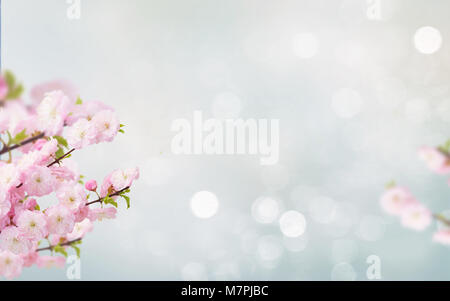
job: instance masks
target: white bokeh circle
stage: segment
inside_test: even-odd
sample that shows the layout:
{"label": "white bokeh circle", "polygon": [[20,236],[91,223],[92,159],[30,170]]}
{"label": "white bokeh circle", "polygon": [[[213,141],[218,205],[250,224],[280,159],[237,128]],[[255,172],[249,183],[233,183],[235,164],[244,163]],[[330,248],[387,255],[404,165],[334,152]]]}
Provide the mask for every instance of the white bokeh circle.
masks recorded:
{"label": "white bokeh circle", "polygon": [[190,203],[191,209],[194,215],[199,218],[204,219],[210,218],[214,216],[217,212],[219,207],[219,203],[218,199],[214,193],[207,191],[200,191],[195,194],[191,199]]}
{"label": "white bokeh circle", "polygon": [[415,33],[414,38],[414,43],[415,47],[420,53],[427,54],[432,54],[436,52],[441,48],[443,39],[441,34],[439,30],[433,27],[429,26],[419,28]]}
{"label": "white bokeh circle", "polygon": [[279,221],[280,229],[283,234],[287,237],[297,237],[301,236],[305,232],[306,226],[306,220],[303,214],[299,212],[295,211],[286,211],[281,217]]}

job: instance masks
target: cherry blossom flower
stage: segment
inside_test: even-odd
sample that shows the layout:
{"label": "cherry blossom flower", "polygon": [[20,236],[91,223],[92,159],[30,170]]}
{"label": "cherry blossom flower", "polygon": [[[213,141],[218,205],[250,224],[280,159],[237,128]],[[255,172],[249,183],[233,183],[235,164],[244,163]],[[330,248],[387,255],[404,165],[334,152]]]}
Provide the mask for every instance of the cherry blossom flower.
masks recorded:
{"label": "cherry blossom flower", "polygon": [[32,252],[25,254],[21,254],[21,257],[23,261],[23,266],[26,267],[30,267],[34,264],[35,264],[38,257],[39,257],[38,252],[32,251],[34,252]]}
{"label": "cherry blossom flower", "polygon": [[24,180],[23,185],[26,190],[30,196],[39,196],[37,197],[43,196],[49,194],[53,191],[55,184],[55,178],[52,173],[51,170],[45,167],[36,165],[31,167],[24,176]]}
{"label": "cherry blossom flower", "polygon": [[36,260],[36,265],[41,268],[55,268],[53,267],[59,268],[63,268],[65,265],[66,261],[65,257],[59,256],[39,256]]}
{"label": "cherry blossom flower", "polygon": [[44,214],[38,211],[23,210],[17,220],[17,225],[20,231],[35,241],[38,241],[44,238],[48,233],[46,225],[47,225],[46,218]]}
{"label": "cherry blossom flower", "polygon": [[401,217],[401,222],[404,227],[410,228],[414,230],[421,231],[427,228],[431,224],[432,218],[432,214],[427,208],[420,204],[414,204],[409,206],[402,212]]}
{"label": "cherry blossom flower", "polygon": [[111,142],[117,134],[120,128],[120,123],[114,111],[108,110],[103,110],[94,115],[91,121],[95,130],[96,136],[96,143],[105,142]]}
{"label": "cherry blossom flower", "polygon": [[85,188],[90,191],[95,192],[97,189],[97,182],[94,180],[90,180],[85,183]]}
{"label": "cherry blossom flower", "polygon": [[446,245],[450,245],[450,229],[442,229],[444,230],[440,230],[434,233],[433,237],[433,241],[438,243]]}
{"label": "cherry blossom flower", "polygon": [[9,279],[15,278],[21,274],[23,262],[22,258],[20,256],[8,251],[4,251],[0,252],[0,274]]}
{"label": "cherry blossom flower", "polygon": [[87,218],[82,221],[83,222],[76,223],[72,232],[66,235],[67,239],[72,241],[83,237],[87,234],[85,233],[91,232],[93,228],[93,223]]}
{"label": "cherry blossom flower", "polygon": [[133,181],[139,178],[139,168],[129,168],[131,169],[119,170],[115,170],[105,178],[102,184],[100,195],[104,197],[112,192],[111,189],[116,192],[126,188],[132,185]]}
{"label": "cherry blossom flower", "polygon": [[117,209],[116,211],[116,209],[112,207],[107,207],[109,208],[98,208],[90,210],[89,214],[88,216],[91,221],[95,221],[96,220],[101,221],[104,219],[112,219],[116,218]]}
{"label": "cherry blossom flower", "polygon": [[427,147],[422,147],[419,151],[419,155],[421,159],[425,161],[429,169],[439,174],[446,174],[450,173],[450,157],[439,150],[435,148]]}
{"label": "cherry blossom flower", "polygon": [[67,184],[62,186],[57,190],[56,194],[61,203],[69,208],[69,209],[74,210],[78,208],[86,203],[86,193],[82,185],[78,184]]}
{"label": "cherry blossom flower", "polygon": [[61,91],[52,91],[54,92],[46,93],[42,101],[36,109],[38,116],[39,129],[44,132],[49,136],[59,135],[63,128],[65,119],[69,113],[70,103],[69,98]]}
{"label": "cherry blossom flower", "polygon": [[18,228],[14,226],[10,226],[2,230],[0,234],[0,250],[7,250],[15,254],[19,254],[28,253],[31,249],[33,245],[33,242],[27,239],[27,238]]}
{"label": "cherry blossom flower", "polygon": [[95,142],[96,137],[96,133],[94,128],[90,121],[86,119],[80,119],[72,125],[67,131],[67,140],[70,146],[76,149],[80,149],[85,147]]}
{"label": "cherry blossom flower", "polygon": [[50,234],[64,235],[68,233],[72,232],[75,222],[75,218],[70,210],[66,206],[60,205],[59,205],[48,208],[45,213],[47,217],[47,222],[48,230]]}
{"label": "cherry blossom flower", "polygon": [[0,189],[3,191],[8,191],[13,187],[15,187],[20,184],[20,180],[19,177],[20,175],[15,165],[14,164],[10,164],[0,163]]}
{"label": "cherry blossom flower", "polygon": [[64,80],[56,80],[54,81],[46,82],[38,85],[32,88],[30,92],[30,95],[34,103],[37,105],[41,102],[49,91],[61,91],[72,101],[70,102],[75,102],[76,98],[78,97],[78,93],[76,88],[69,82]]}
{"label": "cherry blossom flower", "polygon": [[381,198],[381,205],[384,210],[388,213],[392,215],[401,215],[406,208],[411,205],[417,203],[416,199],[412,195],[406,188],[402,187],[394,187],[389,189],[385,192]]}

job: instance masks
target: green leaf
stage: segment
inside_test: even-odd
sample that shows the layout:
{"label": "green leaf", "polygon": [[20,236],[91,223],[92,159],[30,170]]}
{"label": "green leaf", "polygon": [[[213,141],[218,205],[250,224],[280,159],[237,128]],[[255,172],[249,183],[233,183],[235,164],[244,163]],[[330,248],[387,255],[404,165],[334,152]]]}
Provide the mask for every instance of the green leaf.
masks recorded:
{"label": "green leaf", "polygon": [[120,128],[118,132],[123,133],[121,134],[125,134],[125,131],[121,129]]}
{"label": "green leaf", "polygon": [[390,189],[396,187],[396,183],[393,179],[392,181],[388,182],[385,186],[386,189]]}
{"label": "green leaf", "polygon": [[60,147],[59,147],[57,152],[55,154],[56,157],[58,158],[62,157],[65,153],[64,150]]}
{"label": "green leaf", "polygon": [[4,73],[4,78],[7,85],[9,89],[13,88],[15,85],[16,80],[14,75],[11,71],[7,70]]}
{"label": "green leaf", "polygon": [[55,138],[57,140],[58,144],[64,146],[62,147],[68,148],[68,143],[66,139],[60,136],[53,136],[53,138]]}
{"label": "green leaf", "polygon": [[127,195],[123,194],[119,195],[126,200],[127,205],[127,209],[131,208],[130,207],[130,199]]}
{"label": "green leaf", "polygon": [[75,243],[72,243],[70,246],[74,249],[76,253],[78,258],[80,258],[80,253],[81,251],[79,247],[77,247]]}
{"label": "green leaf", "polygon": [[37,204],[36,203],[35,210],[40,211],[40,206]]}
{"label": "green leaf", "polygon": [[53,246],[53,251],[56,251],[54,252],[59,253],[65,256],[66,258],[68,255],[68,254],[64,248],[63,246],[62,248],[62,246],[58,244],[58,246],[57,244],[54,248]]}
{"label": "green leaf", "polygon": [[108,196],[104,198],[103,203],[108,204],[110,204],[117,208],[118,206],[117,202],[112,198]]}
{"label": "green leaf", "polygon": [[20,98],[23,92],[24,92],[24,88],[22,84],[20,84],[14,88],[13,89],[9,91],[8,96],[7,94],[6,99],[16,99]]}
{"label": "green leaf", "polygon": [[17,134],[16,135],[12,140],[12,143],[17,144],[21,143],[23,141],[28,137],[26,133],[26,129],[23,130]]}
{"label": "green leaf", "polygon": [[120,124],[120,128],[121,128],[126,126],[124,124]]}
{"label": "green leaf", "polygon": [[78,105],[82,105],[83,103],[82,99],[79,97],[78,97],[75,104]]}

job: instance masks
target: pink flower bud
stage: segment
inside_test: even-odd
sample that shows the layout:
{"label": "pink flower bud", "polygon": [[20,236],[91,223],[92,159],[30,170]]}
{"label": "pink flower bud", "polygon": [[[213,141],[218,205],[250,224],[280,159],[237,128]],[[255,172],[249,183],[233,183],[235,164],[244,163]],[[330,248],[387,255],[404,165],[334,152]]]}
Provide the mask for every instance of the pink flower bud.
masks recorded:
{"label": "pink flower bud", "polygon": [[35,208],[37,204],[36,199],[32,198],[33,199],[28,199],[25,203],[25,208],[32,211],[36,209]]}
{"label": "pink flower bud", "polygon": [[85,188],[90,191],[94,191],[93,192],[97,190],[97,182],[94,180],[90,180],[85,183]]}

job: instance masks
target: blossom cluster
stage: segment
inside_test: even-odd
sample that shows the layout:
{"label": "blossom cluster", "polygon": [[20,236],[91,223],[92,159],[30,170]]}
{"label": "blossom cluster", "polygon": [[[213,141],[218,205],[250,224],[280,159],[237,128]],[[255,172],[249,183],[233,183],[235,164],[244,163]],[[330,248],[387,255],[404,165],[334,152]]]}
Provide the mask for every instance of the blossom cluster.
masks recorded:
{"label": "blossom cluster", "polygon": [[[31,92],[32,102],[26,102],[22,96],[23,88],[9,71],[0,77],[0,271],[0,275],[10,278],[19,276],[23,268],[35,265],[42,267],[64,266],[68,249],[73,249],[79,257],[79,245],[83,237],[93,229],[93,222],[115,218],[119,199],[123,199],[129,208],[130,202],[128,194],[133,181],[139,178],[138,168],[112,171],[99,186],[95,180],[83,181],[84,177],[79,173],[76,163],[70,158],[74,152],[89,145],[112,141],[123,129],[113,109],[98,101],[83,102],[76,94],[70,84],[59,82],[47,83],[34,88]],[[40,197],[49,196],[50,204],[47,208],[41,208]],[[43,255],[44,251],[50,251],[51,256]]]}
{"label": "blossom cluster", "polygon": [[[399,186],[392,183],[387,185],[387,189],[380,200],[382,208],[389,214],[399,217],[403,226],[417,231],[422,231],[428,228],[432,224],[433,218],[439,222],[440,226],[433,236],[433,241],[439,243],[446,245],[450,245],[450,220],[442,214],[434,214],[410,192],[408,188]],[[425,163],[430,170],[438,174],[443,175],[450,174],[450,141],[444,145],[435,148],[431,147],[422,147],[419,151],[419,156]]]}

